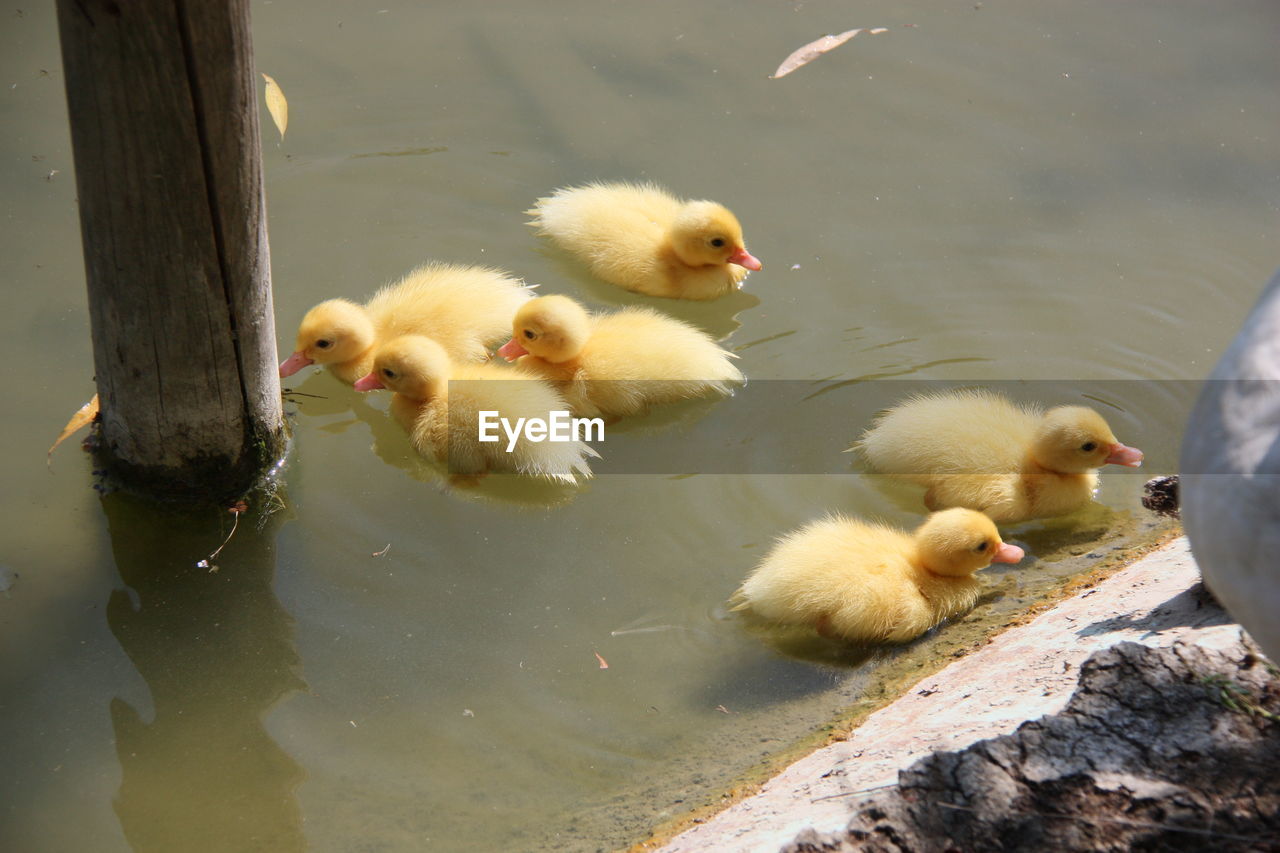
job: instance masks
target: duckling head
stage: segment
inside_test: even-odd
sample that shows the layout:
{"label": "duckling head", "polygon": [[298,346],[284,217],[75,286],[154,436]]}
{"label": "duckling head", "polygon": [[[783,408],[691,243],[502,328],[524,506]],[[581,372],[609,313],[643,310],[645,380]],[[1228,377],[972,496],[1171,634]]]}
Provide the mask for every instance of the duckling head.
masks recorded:
{"label": "duckling head", "polygon": [[406,335],[391,340],[380,347],[376,353],[372,372],[356,381],[354,388],[360,392],[385,388],[412,400],[427,401],[445,394],[451,369],[451,362],[445,350],[435,341],[422,335]]}
{"label": "duckling head", "polygon": [[294,353],[280,365],[280,377],[288,377],[309,364],[325,364],[346,362],[361,357],[375,342],[375,331],[373,325],[362,307],[345,299],[333,299],[316,305],[304,317],[300,325]]}
{"label": "duckling head", "polygon": [[1018,563],[1025,555],[1021,548],[1003,542],[994,523],[984,514],[970,509],[954,508],[932,513],[914,534],[921,563],[930,573],[951,577],[964,577],[988,566],[993,562]]}
{"label": "duckling head", "polygon": [[569,360],[580,354],[590,337],[591,327],[589,315],[581,305],[569,297],[558,295],[550,295],[529,300],[520,307],[513,319],[513,338],[497,352],[508,361],[513,361],[523,355],[531,354],[548,362],[557,363]]}
{"label": "duckling head", "polygon": [[1035,462],[1047,469],[1062,473],[1084,473],[1108,463],[1134,467],[1140,467],[1144,454],[1138,449],[1119,443],[1104,419],[1091,408],[1079,406],[1058,406],[1046,412],[1031,444],[1031,456]]}
{"label": "duckling head", "polygon": [[709,201],[694,201],[685,204],[671,226],[669,237],[673,250],[682,262],[693,267],[733,263],[750,270],[762,270],[762,263],[746,250],[741,227],[736,217],[725,206]]}

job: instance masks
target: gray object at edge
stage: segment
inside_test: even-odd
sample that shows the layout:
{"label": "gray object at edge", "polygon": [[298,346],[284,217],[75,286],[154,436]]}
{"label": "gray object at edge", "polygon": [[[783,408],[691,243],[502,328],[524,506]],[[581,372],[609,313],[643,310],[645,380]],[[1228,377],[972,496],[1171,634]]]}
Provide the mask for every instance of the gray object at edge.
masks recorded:
{"label": "gray object at edge", "polygon": [[1183,523],[1195,558],[1208,586],[1272,660],[1280,661],[1280,271],[1272,279],[1200,393],[1185,432],[1180,463]]}

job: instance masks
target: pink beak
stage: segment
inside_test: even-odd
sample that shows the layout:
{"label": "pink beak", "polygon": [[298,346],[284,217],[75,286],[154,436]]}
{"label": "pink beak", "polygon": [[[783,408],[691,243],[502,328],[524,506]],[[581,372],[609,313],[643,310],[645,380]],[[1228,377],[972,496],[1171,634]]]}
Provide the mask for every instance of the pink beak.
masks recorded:
{"label": "pink beak", "polygon": [[355,390],[365,392],[373,390],[385,389],[386,386],[381,383],[377,378],[373,372],[355,381],[353,386]]}
{"label": "pink beak", "polygon": [[512,362],[520,357],[528,354],[528,352],[514,337],[497,351],[497,354],[503,358],[508,362]]}
{"label": "pink beak", "polygon": [[1017,563],[1021,561],[1025,555],[1023,549],[1017,546],[1002,542],[992,559],[993,562],[1006,563]]}
{"label": "pink beak", "polygon": [[304,367],[313,363],[312,359],[306,357],[302,351],[297,351],[290,356],[279,366],[279,374],[281,378],[287,377],[293,375]]}
{"label": "pink beak", "polygon": [[734,251],[734,253],[728,257],[727,262],[736,264],[749,270],[758,271],[763,269],[762,262],[750,254],[745,247],[740,247]]}
{"label": "pink beak", "polygon": [[1131,467],[1140,467],[1144,458],[1143,452],[1136,448],[1117,443],[1111,446],[1110,452],[1105,462],[1109,464],[1116,464]]}

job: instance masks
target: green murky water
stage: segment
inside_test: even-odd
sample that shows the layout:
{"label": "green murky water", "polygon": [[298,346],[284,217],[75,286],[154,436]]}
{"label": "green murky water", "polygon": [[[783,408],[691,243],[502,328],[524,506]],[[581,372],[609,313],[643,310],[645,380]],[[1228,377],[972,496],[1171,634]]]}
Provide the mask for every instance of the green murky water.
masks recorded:
{"label": "green murky water", "polygon": [[[247,515],[211,572],[197,566],[230,532],[230,514],[170,517],[92,490],[89,459],[66,445],[47,471],[43,454],[67,416],[94,392],[76,206],[54,19],[49,8],[0,9],[0,200],[6,225],[0,232],[0,361],[6,395],[0,559],[0,849],[30,851],[597,849],[635,842],[657,821],[717,796],[730,779],[859,698],[882,662],[927,657],[969,626],[991,624],[1105,557],[1158,532],[1137,503],[1143,474],[1107,473],[1097,508],[1068,520],[1013,529],[1037,559],[987,575],[991,593],[972,618],[910,648],[860,660],[845,650],[779,638],[783,653],[727,615],[722,603],[776,535],[833,509],[914,524],[914,496],[858,476],[838,451],[911,380],[1005,381],[1010,393],[1096,401],[1123,440],[1148,451],[1147,474],[1171,469],[1191,383],[1206,373],[1275,265],[1279,81],[1273,41],[1280,15],[1270,3],[601,3],[378,4],[269,2],[254,4],[257,61],[287,92],[291,119],[284,143],[264,124],[276,310],[285,350],[306,307],[331,295],[361,296],[427,258],[492,263],[598,306],[645,302],[599,284],[530,235],[520,211],[552,187],[593,178],[648,179],[732,206],[765,267],[730,301],[662,307],[723,337],[753,382],[733,400],[672,411],[610,433],[599,478],[575,491],[496,481],[475,492],[449,491],[418,466],[377,398],[359,398],[324,375],[300,374],[294,412],[295,445],[276,504]],[[782,81],[766,77],[793,48],[828,32],[880,24],[888,34],[857,39]]]}

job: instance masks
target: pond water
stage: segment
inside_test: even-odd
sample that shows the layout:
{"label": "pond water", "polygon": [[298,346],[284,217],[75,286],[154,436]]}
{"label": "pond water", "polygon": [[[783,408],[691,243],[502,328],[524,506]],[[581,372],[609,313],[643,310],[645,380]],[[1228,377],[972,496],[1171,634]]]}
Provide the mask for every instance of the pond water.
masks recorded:
{"label": "pond water", "polygon": [[[475,490],[450,489],[415,459],[378,396],[364,397],[309,369],[287,383],[295,443],[277,494],[257,501],[209,570],[198,566],[232,530],[230,513],[169,514],[92,489],[91,461],[72,443],[41,459],[65,419],[94,392],[74,184],[53,10],[8,8],[0,37],[2,357],[6,393],[0,573],[0,849],[30,851],[599,849],[634,844],[655,824],[717,797],[738,778],[878,688],[875,679],[952,653],[1063,582],[1163,530],[1138,504],[1143,478],[1172,470],[1188,402],[1279,260],[1275,246],[1280,75],[1273,42],[1280,13],[1271,2],[819,2],[661,2],[430,4],[260,1],[253,6],[258,67],[281,83],[291,110],[284,142],[262,114],[278,338],[285,355],[304,310],[328,296],[360,297],[429,258],[493,264],[599,307],[649,303],[705,327],[738,353],[751,383],[730,400],[680,407],[610,431],[596,479],[574,490],[496,479]],[[984,575],[990,592],[972,616],[906,648],[869,653],[750,631],[723,604],[775,536],[834,509],[912,526],[921,515],[916,491],[885,488],[840,453],[876,412],[923,381],[996,385],[1019,398],[1095,404],[1150,461],[1140,472],[1106,471],[1098,505],[1068,519],[1011,528],[1034,558]],[[597,178],[654,180],[686,196],[722,200],[743,220],[750,250],[766,264],[741,294],[709,305],[646,300],[592,281],[576,264],[534,238],[521,211],[554,187]],[[881,26],[782,80],[767,77],[801,43],[858,26]]]}

